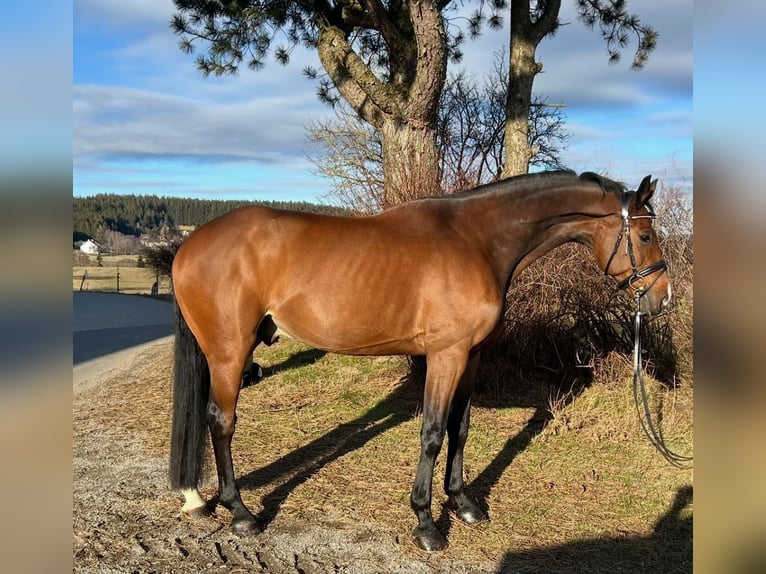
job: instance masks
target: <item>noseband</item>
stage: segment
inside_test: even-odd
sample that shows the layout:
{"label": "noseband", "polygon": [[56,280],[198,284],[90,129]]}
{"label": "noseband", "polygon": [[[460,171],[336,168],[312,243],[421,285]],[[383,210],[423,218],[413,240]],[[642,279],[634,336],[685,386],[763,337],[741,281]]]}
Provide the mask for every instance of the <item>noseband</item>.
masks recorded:
{"label": "noseband", "polygon": [[618,251],[623,235],[626,240],[626,251],[631,262],[632,274],[618,284],[618,289],[622,290],[632,286],[637,281],[660,271],[656,278],[646,287],[636,288],[636,293],[639,298],[645,295],[668,268],[667,262],[663,259],[640,269],[637,266],[630,234],[629,221],[637,219],[656,219],[656,215],[651,205],[647,201],[645,205],[648,215],[629,215],[629,206],[632,195],[636,192],[625,192],[621,199],[621,210],[622,226],[616,240],[614,248],[610,256],[605,269],[605,274],[608,275],[611,264]]}

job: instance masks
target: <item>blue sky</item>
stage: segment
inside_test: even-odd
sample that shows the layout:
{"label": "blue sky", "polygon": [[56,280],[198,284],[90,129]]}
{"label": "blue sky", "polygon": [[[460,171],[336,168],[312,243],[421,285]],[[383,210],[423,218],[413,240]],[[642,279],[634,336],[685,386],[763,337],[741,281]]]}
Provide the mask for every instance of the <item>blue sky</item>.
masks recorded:
{"label": "blue sky", "polygon": [[[315,53],[296,50],[287,68],[270,61],[262,71],[243,70],[238,77],[202,78],[194,66],[193,57],[182,53],[168,23],[174,8],[172,0],[75,0],[73,47],[73,187],[75,196],[109,193],[151,194],[186,197],[304,201],[324,201],[330,183],[312,174],[304,125],[332,112],[315,98],[315,84],[300,75],[305,64],[320,67]],[[628,6],[660,32],[658,46],[644,70],[635,73],[629,66],[634,45],[628,47],[620,64],[608,65],[604,43],[596,30],[587,30],[576,18],[573,0],[566,0],[559,19],[565,24],[554,37],[543,40],[537,54],[545,69],[535,82],[535,92],[565,105],[566,126],[572,137],[563,159],[572,169],[600,171],[634,186],[649,172],[666,184],[692,188],[693,123],[692,118],[692,0],[633,0]],[[465,41],[465,59],[451,71],[468,70],[479,80],[492,64],[492,54],[507,45],[507,31],[486,32],[477,40]]]}

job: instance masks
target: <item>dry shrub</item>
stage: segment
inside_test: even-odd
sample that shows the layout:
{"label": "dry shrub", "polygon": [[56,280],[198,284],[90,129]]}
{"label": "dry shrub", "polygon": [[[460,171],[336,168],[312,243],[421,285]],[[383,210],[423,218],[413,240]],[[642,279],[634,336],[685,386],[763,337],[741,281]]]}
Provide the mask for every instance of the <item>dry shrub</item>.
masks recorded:
{"label": "dry shrub", "polygon": [[[604,360],[618,360],[622,369],[633,348],[635,303],[630,294],[616,291],[615,280],[605,277],[586,248],[575,244],[566,244],[545,255],[524,271],[508,293],[504,332],[495,347],[486,351],[478,390],[500,396],[508,392],[518,392],[514,383],[549,385],[564,394],[582,389],[601,374],[608,375],[615,367]],[[690,197],[681,190],[672,188],[663,191],[655,200],[658,217],[656,224],[664,255],[669,265],[674,301],[669,312],[645,322],[642,331],[643,358],[648,372],[664,385],[692,384],[693,352],[693,262],[691,204]]]}
{"label": "dry shrub", "polygon": [[656,226],[659,231],[663,254],[669,265],[673,298],[673,302],[670,313],[663,316],[663,327],[667,332],[668,344],[672,349],[676,362],[676,374],[683,384],[692,384],[693,358],[693,216],[691,195],[676,187],[662,189],[655,206],[658,216]]}
{"label": "dry shrub", "polygon": [[518,392],[519,386],[540,385],[558,388],[562,392],[577,392],[592,381],[594,361],[617,347],[627,348],[630,336],[617,314],[625,310],[625,302],[614,296],[614,288],[609,286],[586,248],[573,244],[567,244],[538,259],[525,271],[508,292],[504,330],[497,344],[486,352],[478,389],[498,396]]}
{"label": "dry shrub", "polygon": [[[486,403],[489,396],[505,401],[510,395],[516,403],[521,395],[536,392],[552,397],[577,394],[595,379],[614,379],[632,363],[635,302],[630,294],[617,291],[615,280],[604,276],[587,247],[575,244],[565,244],[540,258],[525,270],[508,292],[504,330],[498,342],[484,352],[476,387]],[[664,256],[669,265],[673,298],[670,311],[643,323],[642,336],[643,360],[647,372],[667,387],[692,384],[693,368],[693,261],[691,200],[684,191],[673,188],[662,191],[654,201],[658,217],[655,226],[659,233]],[[409,362],[411,378],[423,385],[426,366],[423,357],[412,357]]]}
{"label": "dry shrub", "polygon": [[147,246],[141,250],[141,254],[144,258],[147,266],[153,269],[159,273],[171,278],[173,260],[184,239],[175,238],[163,244]]}

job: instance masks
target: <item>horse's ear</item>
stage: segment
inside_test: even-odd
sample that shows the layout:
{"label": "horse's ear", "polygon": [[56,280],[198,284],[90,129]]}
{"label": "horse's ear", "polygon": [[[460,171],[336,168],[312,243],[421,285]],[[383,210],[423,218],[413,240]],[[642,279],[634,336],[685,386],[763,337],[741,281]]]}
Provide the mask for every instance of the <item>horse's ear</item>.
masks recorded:
{"label": "horse's ear", "polygon": [[651,199],[656,189],[657,179],[652,180],[651,175],[647,175],[642,181],[635,195],[636,199],[636,207],[643,207]]}

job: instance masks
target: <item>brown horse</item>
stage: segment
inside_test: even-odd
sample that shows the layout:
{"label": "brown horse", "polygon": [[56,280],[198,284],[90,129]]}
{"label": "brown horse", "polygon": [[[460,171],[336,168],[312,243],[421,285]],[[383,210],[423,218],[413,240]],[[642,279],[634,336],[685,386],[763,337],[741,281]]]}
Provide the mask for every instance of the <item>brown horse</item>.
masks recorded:
{"label": "brown horse", "polygon": [[649,201],[657,183],[647,176],[635,192],[593,173],[553,172],[513,178],[459,194],[410,202],[369,217],[333,217],[255,207],[240,208],[202,226],[181,246],[173,264],[173,280],[178,313],[170,478],[172,485],[185,495],[184,514],[194,516],[209,512],[198,492],[207,427],[211,434],[219,480],[219,502],[232,511],[232,529],[241,536],[259,532],[256,520],[242,502],[235,480],[230,448],[241,379],[258,343],[272,344],[281,332],[322,350],[355,355],[426,355],[427,365],[419,462],[411,494],[411,505],[419,520],[413,534],[416,545],[430,552],[446,548],[446,538],[436,529],[431,512],[431,486],[435,460],[447,434],[448,448],[444,486],[458,517],[471,524],[485,521],[488,517],[464,491],[463,450],[468,433],[470,402],[481,349],[499,333],[509,283],[530,263],[557,246],[572,240],[589,246],[602,270],[638,294],[642,313],[653,314],[665,308],[671,299],[668,274],[652,224],[653,213]]}

